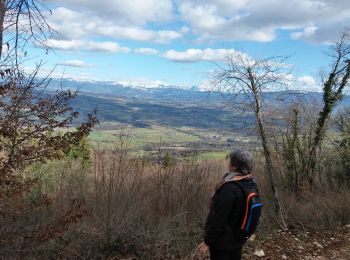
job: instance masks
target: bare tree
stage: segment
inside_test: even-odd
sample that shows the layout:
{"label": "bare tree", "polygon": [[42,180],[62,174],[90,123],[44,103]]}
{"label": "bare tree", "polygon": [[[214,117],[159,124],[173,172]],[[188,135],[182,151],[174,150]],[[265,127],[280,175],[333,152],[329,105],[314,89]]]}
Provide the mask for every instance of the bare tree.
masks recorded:
{"label": "bare tree", "polygon": [[214,88],[228,98],[231,104],[243,108],[248,112],[253,112],[255,116],[258,132],[260,137],[266,163],[267,174],[273,195],[273,204],[281,222],[282,227],[287,228],[283,212],[279,199],[274,174],[274,170],[264,120],[264,110],[263,93],[269,89],[276,89],[285,85],[288,73],[286,69],[287,67],[285,63],[286,58],[277,56],[259,59],[253,59],[239,52],[232,52],[227,54],[227,61],[224,66],[217,65],[219,68],[216,72],[214,79]]}
{"label": "bare tree", "polygon": [[295,100],[289,105],[283,105],[283,112],[278,114],[278,118],[277,127],[274,128],[273,137],[275,145],[275,155],[277,159],[280,159],[281,166],[284,166],[286,181],[285,183],[291,192],[298,196],[300,190],[300,186],[304,185],[307,178],[308,160],[310,153],[310,149],[316,128],[317,118],[317,113],[320,108],[320,104],[315,99],[313,103],[312,98],[305,103],[305,93],[304,96],[304,100]]}
{"label": "bare tree", "polygon": [[[51,11],[45,7],[42,0],[0,0],[0,42],[2,43],[0,46],[0,57],[3,61],[1,65],[7,67],[15,65],[18,66],[20,56],[24,57],[27,56],[26,46],[29,44],[45,45],[48,38],[51,37],[54,31],[47,22],[45,14],[51,14]],[[3,45],[7,47],[6,55],[4,55]]]}

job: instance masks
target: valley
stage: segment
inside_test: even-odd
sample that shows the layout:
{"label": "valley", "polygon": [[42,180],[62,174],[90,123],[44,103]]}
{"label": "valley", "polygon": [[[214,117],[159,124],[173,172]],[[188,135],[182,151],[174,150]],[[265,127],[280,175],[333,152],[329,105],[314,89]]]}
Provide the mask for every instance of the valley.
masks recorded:
{"label": "valley", "polygon": [[[78,120],[83,121],[85,115],[96,109],[99,122],[90,135],[89,140],[94,147],[112,148],[122,140],[128,144],[130,150],[136,153],[145,151],[156,153],[160,148],[176,156],[185,156],[198,153],[200,158],[223,158],[227,151],[235,147],[245,147],[254,150],[258,141],[254,128],[255,118],[253,114],[242,110],[232,109],[221,95],[215,92],[201,92],[194,88],[190,89],[184,89],[172,87],[156,88],[138,88],[98,82],[79,82],[66,80],[62,85],[64,89],[79,90],[79,95],[72,101],[72,105],[82,116]],[[271,92],[265,94],[265,99],[268,106],[275,106],[277,114],[283,111],[283,107],[278,105],[286,100],[280,97],[286,96],[293,101],[312,102],[319,103],[322,97],[320,93],[301,93]],[[350,98],[346,96],[339,107],[350,105]],[[244,97],[238,95],[235,102],[244,102]],[[48,90],[57,87],[58,82],[54,81]]]}

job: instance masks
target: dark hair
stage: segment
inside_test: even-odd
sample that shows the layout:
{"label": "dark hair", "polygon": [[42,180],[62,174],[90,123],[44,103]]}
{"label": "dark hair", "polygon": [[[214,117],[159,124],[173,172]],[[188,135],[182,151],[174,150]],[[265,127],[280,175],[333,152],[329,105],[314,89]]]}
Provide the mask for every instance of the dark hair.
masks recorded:
{"label": "dark hair", "polygon": [[233,166],[235,166],[237,171],[244,174],[248,174],[252,172],[253,164],[253,159],[252,155],[248,151],[242,150],[234,150],[236,151],[232,151],[229,155],[230,159],[230,164]]}

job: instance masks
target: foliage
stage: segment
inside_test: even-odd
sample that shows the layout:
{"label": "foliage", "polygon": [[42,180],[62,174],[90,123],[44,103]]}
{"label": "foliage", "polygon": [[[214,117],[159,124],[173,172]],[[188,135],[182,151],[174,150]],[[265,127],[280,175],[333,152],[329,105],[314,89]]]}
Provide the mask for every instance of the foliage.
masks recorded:
{"label": "foliage", "polygon": [[163,156],[163,161],[162,163],[165,168],[170,167],[176,164],[176,159],[168,152],[167,151],[164,157]]}
{"label": "foliage", "polygon": [[323,79],[323,107],[319,114],[315,129],[315,134],[310,147],[310,154],[308,158],[308,166],[307,173],[310,185],[312,185],[314,176],[313,176],[317,162],[317,150],[322,148],[322,143],[324,139],[329,119],[335,107],[343,97],[345,89],[349,86],[350,72],[350,36],[348,31],[345,31],[341,36],[340,40],[331,47],[329,55],[333,61],[329,73],[325,79]]}
{"label": "foliage", "polygon": [[65,158],[71,161],[73,160],[77,160],[81,162],[83,166],[87,166],[91,164],[91,158],[90,153],[91,155],[91,146],[86,136],[84,138],[80,140],[77,144],[71,144],[69,148],[66,152],[65,154]]}
{"label": "foliage", "polygon": [[55,134],[56,129],[66,129],[72,126],[73,122],[80,114],[69,105],[76,96],[78,92],[65,91],[47,92],[46,88],[50,81],[47,77],[39,77],[41,62],[30,74],[24,73],[22,61],[27,58],[26,47],[29,41],[42,45],[52,32],[44,14],[45,9],[40,0],[10,0],[0,2],[0,42],[7,46],[7,51],[0,49],[2,55],[0,59],[0,115],[0,187],[11,187],[15,182],[18,186],[21,181],[21,171],[27,166],[37,162],[60,158],[68,150],[70,145],[78,144],[82,138],[87,136],[92,128],[97,122],[95,111],[89,114],[87,120],[76,127],[76,131],[67,131],[61,135]]}
{"label": "foliage", "polygon": [[[323,161],[324,160],[322,150],[326,147],[325,140],[327,136],[326,134],[329,129],[329,121],[334,110],[344,96],[344,92],[349,85],[350,71],[350,51],[349,36],[347,33],[343,33],[339,41],[332,46],[329,54],[333,63],[330,68],[330,71],[323,81],[323,97],[321,106],[318,107],[312,104],[305,104],[295,101],[292,106],[288,107],[284,115],[278,115],[281,126],[277,126],[279,133],[275,135],[275,144],[276,156],[280,158],[282,165],[284,165],[287,176],[287,181],[289,189],[297,194],[301,187],[310,186],[312,189],[315,180],[324,166]],[[343,164],[346,167],[348,160],[346,149],[347,150],[346,132],[346,128],[343,123],[342,142],[338,150],[340,151]],[[338,120],[339,123],[345,121],[343,120]]]}
{"label": "foliage", "polygon": [[22,75],[9,71],[2,76],[5,82],[0,85],[0,109],[2,116],[0,120],[0,148],[2,155],[1,180],[8,179],[27,166],[35,162],[58,158],[62,156],[61,151],[67,151],[71,144],[78,144],[83,137],[87,136],[91,129],[97,121],[94,113],[90,114],[87,121],[76,128],[76,131],[66,131],[66,133],[59,135],[54,133],[56,129],[70,127],[74,119],[80,114],[72,109],[69,103],[77,94],[69,91],[64,91],[49,95],[38,91],[42,90],[43,81],[36,81],[35,75],[28,78]]}

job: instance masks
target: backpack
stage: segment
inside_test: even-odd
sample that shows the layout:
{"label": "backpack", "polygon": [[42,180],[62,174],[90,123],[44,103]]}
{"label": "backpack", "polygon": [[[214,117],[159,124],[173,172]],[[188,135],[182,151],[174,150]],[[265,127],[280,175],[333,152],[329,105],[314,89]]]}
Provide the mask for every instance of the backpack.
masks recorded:
{"label": "backpack", "polygon": [[258,226],[263,204],[262,204],[260,199],[259,192],[256,185],[253,181],[247,183],[243,183],[239,181],[231,181],[234,183],[240,188],[243,194],[244,201],[244,205],[243,214],[241,218],[241,222],[239,223],[240,227],[241,234],[246,240],[253,234],[254,234]]}

